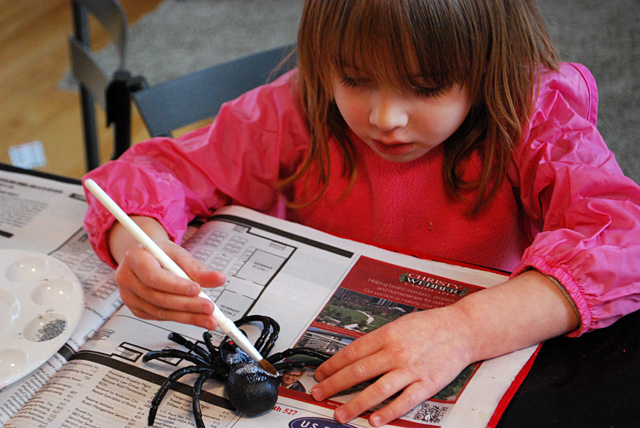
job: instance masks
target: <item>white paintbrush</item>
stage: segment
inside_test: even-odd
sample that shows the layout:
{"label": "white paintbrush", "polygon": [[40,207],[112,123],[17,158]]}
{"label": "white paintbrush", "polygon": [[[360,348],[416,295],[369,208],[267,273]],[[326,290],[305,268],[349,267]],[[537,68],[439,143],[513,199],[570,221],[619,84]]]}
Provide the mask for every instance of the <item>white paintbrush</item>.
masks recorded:
{"label": "white paintbrush", "polygon": [[[164,268],[179,277],[191,280],[185,272],[151,239],[113,200],[93,179],[86,179],[84,185],[119,222],[141,245],[155,257]],[[216,304],[212,300],[214,307],[213,316],[216,320],[220,329],[233,340],[244,351],[260,365],[265,370],[273,375],[277,375],[277,371],[256,349],[247,338],[228,317],[226,317]],[[206,294],[201,291],[198,296],[211,300]]]}

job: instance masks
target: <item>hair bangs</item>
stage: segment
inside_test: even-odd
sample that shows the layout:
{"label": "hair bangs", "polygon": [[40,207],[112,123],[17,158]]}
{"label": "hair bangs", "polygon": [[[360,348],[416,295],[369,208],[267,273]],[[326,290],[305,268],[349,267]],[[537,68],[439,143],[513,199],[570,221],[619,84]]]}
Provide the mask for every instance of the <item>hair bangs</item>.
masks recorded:
{"label": "hair bangs", "polygon": [[350,6],[339,13],[334,28],[326,29],[330,42],[325,45],[325,49],[332,49],[332,52],[325,52],[326,57],[331,59],[332,72],[347,75],[358,74],[379,83],[404,90],[415,86],[428,85],[448,87],[455,83],[468,84],[474,87],[471,71],[474,67],[473,60],[478,57],[470,41],[467,21],[462,13],[452,14],[450,2],[433,1],[437,7],[425,7],[424,3],[410,0],[385,1],[377,0],[365,0],[357,2],[349,1]]}

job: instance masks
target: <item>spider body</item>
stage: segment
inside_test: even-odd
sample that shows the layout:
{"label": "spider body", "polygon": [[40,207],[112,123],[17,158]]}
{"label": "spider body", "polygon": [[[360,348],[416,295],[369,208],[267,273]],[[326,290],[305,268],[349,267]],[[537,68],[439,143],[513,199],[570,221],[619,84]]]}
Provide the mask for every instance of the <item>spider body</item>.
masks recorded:
{"label": "spider body", "polygon": [[[204,427],[200,404],[200,398],[204,383],[211,378],[223,383],[230,402],[236,410],[248,416],[255,416],[270,410],[276,404],[281,376],[274,376],[263,369],[250,357],[226,337],[219,346],[214,346],[211,341],[211,334],[206,330],[203,334],[203,346],[190,341],[176,333],[171,333],[168,338],[189,351],[172,348],[148,352],[143,357],[144,362],[162,358],[180,358],[193,364],[177,370],[170,374],[157,391],[152,401],[148,417],[148,426],[153,425],[158,408],[168,390],[184,376],[188,374],[197,374],[192,391],[192,407],[197,428]],[[294,348],[269,356],[281,329],[276,321],[267,316],[251,315],[234,322],[239,326],[254,322],[262,324],[262,333],[255,343],[256,349],[279,371],[294,367],[316,367],[329,358],[329,355],[309,348]],[[295,356],[298,361],[281,361]]]}
{"label": "spider body", "polygon": [[243,411],[247,416],[254,416],[272,408],[276,404],[278,396],[278,389],[279,379],[266,371],[250,357],[245,353],[241,349],[237,348],[237,352],[228,356],[226,360],[230,367],[226,383],[226,392],[230,401],[236,409]]}

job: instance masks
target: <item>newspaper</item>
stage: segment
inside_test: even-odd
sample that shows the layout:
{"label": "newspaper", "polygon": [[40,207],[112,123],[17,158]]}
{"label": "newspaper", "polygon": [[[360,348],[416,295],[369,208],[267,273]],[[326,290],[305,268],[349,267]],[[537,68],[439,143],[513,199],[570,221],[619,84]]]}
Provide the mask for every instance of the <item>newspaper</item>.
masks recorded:
{"label": "newspaper", "polygon": [[22,379],[0,390],[0,424],[6,423],[13,414],[31,399],[34,393],[42,387],[70,358],[122,305],[114,278],[112,269],[99,260],[89,245],[87,233],[81,228],[86,208],[86,202],[81,185],[64,182],[0,169],[0,248],[27,250],[49,255],[60,260],[70,267],[83,285],[85,307],[79,325],[64,346],[39,368]]}
{"label": "newspaper", "polygon": [[[192,234],[183,245],[210,268],[225,272],[227,279],[225,286],[205,291],[228,316],[235,321],[249,314],[267,315],[276,320],[282,328],[273,352],[304,345],[333,354],[354,339],[406,313],[450,304],[468,294],[504,281],[505,275],[489,271],[406,256],[336,237],[239,207],[224,207]],[[202,329],[172,322],[152,322],[138,319],[125,307],[115,310],[119,303],[111,272],[97,267],[85,275],[85,265],[95,264],[82,231],[78,230],[50,254],[66,262],[87,287],[86,294],[91,296],[95,289],[110,288],[109,299],[91,309],[91,299],[87,298],[87,318],[70,341],[71,352],[64,357],[59,354],[24,381],[0,391],[0,417],[5,427],[147,427],[147,417],[154,394],[169,374],[192,363],[176,359],[142,362],[145,352],[171,347],[183,349],[166,338],[170,332],[176,332],[195,342],[202,341]],[[535,354],[536,346],[470,366],[450,386],[391,425],[407,427],[486,427],[508,392],[521,380],[523,369]],[[200,398],[204,423],[208,427],[337,427],[332,417],[333,409],[353,395],[345,394],[323,402],[315,402],[308,393],[315,382],[312,371],[308,368],[298,380],[296,390],[280,387],[278,402],[271,411],[252,419],[235,411],[225,395],[224,385],[209,379]],[[191,398],[195,375],[187,375],[171,388],[159,406],[154,427],[190,427],[194,425]],[[259,334],[259,325],[242,327],[253,341]],[[346,426],[369,427],[366,414]],[[216,346],[223,338],[222,333],[213,332]]]}
{"label": "newspaper", "polygon": [[0,170],[0,248],[21,249],[49,253],[57,248],[81,227],[86,207],[86,203],[82,187],[78,184],[67,183],[15,172]]}

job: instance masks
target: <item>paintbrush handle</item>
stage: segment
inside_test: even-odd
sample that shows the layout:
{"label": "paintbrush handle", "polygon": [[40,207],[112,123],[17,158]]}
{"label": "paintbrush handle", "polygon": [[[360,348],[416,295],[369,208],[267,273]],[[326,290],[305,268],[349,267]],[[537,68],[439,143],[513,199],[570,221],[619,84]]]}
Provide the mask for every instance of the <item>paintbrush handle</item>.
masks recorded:
{"label": "paintbrush handle", "polygon": [[[162,267],[179,277],[191,280],[185,272],[152,240],[113,200],[93,179],[86,179],[84,185],[135,239],[158,260]],[[213,316],[216,320],[220,329],[232,339],[244,351],[251,357],[258,362],[264,358],[261,355],[255,348],[248,339],[237,327],[201,289],[199,296],[210,300],[214,306]]]}

